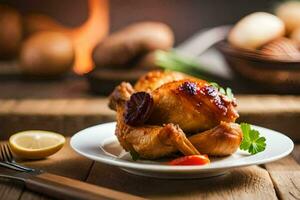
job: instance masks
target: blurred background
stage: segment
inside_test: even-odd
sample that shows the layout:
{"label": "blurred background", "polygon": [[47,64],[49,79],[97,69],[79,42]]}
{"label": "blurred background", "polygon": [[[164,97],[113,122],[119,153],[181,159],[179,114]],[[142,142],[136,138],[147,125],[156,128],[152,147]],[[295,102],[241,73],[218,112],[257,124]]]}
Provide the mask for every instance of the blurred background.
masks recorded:
{"label": "blurred background", "polygon": [[[113,32],[131,23],[140,21],[149,20],[160,21],[169,25],[174,31],[176,42],[175,44],[182,42],[198,31],[203,28],[216,26],[226,24],[232,24],[236,22],[242,17],[256,11],[271,11],[277,3],[282,1],[276,0],[232,0],[229,2],[225,0],[191,0],[187,1],[183,0],[167,0],[163,1],[155,0],[150,1],[148,0],[129,0],[125,1],[119,0],[109,0],[110,32]],[[3,1],[1,2],[11,5],[19,10],[23,14],[34,12],[35,13],[41,13],[52,17],[66,26],[75,27],[83,23],[88,18],[88,4],[87,0],[77,0],[76,3],[71,0],[60,1],[58,0],[45,1],[41,2],[37,0],[20,1],[16,0]]]}
{"label": "blurred background", "polygon": [[[2,25],[0,29],[2,38],[1,46],[2,52],[0,70],[1,89],[7,91],[0,94],[3,98],[27,96],[54,96],[58,93],[69,96],[71,91],[71,96],[76,95],[82,96],[90,95],[89,91],[94,90],[94,94],[107,95],[116,83],[120,81],[113,76],[110,70],[112,63],[104,63],[101,50],[97,50],[93,59],[91,54],[95,51],[96,45],[100,43],[111,34],[122,30],[126,27],[137,22],[153,21],[165,24],[171,29],[172,41],[168,46],[154,48],[170,49],[178,46],[195,34],[207,29],[223,25],[232,25],[248,14],[258,11],[272,12],[282,1],[258,0],[233,0],[229,2],[225,0],[216,0],[212,1],[204,0],[199,1],[195,0],[188,1],[182,0],[151,1],[143,0],[139,1],[131,0],[127,1],[115,0],[79,0],[75,2],[70,0],[63,1],[55,0],[42,2],[37,0],[19,1],[15,0],[9,1],[1,0],[2,12],[0,16]],[[216,81],[234,88],[236,93],[286,93],[287,89],[270,86],[248,84],[248,80],[234,74],[219,52],[213,51],[207,55],[201,51],[211,44],[203,44],[198,42],[196,46],[188,48],[187,55],[192,51],[191,56],[201,54],[199,65],[204,77],[210,80]],[[48,55],[38,55],[35,51],[41,52],[50,46],[54,47],[57,41],[56,49],[61,44],[67,46],[61,47],[64,57],[50,55],[51,50],[44,52]],[[137,77],[126,75],[119,70],[115,71],[120,79],[134,81]],[[61,32],[63,35],[49,35],[33,36],[40,32]],[[45,87],[49,90],[46,95],[40,90],[34,94],[34,88]],[[12,91],[21,84],[23,89],[23,94],[16,94]],[[116,67],[125,69],[125,73],[134,68],[123,63],[123,67]],[[106,68],[110,71],[89,73],[95,67],[101,71]],[[297,93],[298,89],[293,87],[287,86],[290,93]],[[147,62],[145,71],[149,70],[149,66],[155,65],[155,61]],[[53,82],[53,79],[61,78],[66,72],[70,73],[62,79]],[[63,36],[70,38],[73,47],[67,48],[69,40]],[[52,92],[51,86],[61,88]],[[134,64],[130,61],[131,66],[138,65],[135,57]],[[51,56],[52,64],[48,63]],[[148,54],[142,51],[143,56]],[[142,74],[140,69],[138,75]],[[74,77],[79,80],[74,81]],[[47,45],[45,40],[49,41]],[[63,85],[64,88],[58,87]],[[47,80],[47,82],[40,81]]]}
{"label": "blurred background", "polygon": [[[180,71],[217,83],[225,88],[230,87],[238,99],[241,120],[287,132],[296,140],[300,138],[297,133],[300,116],[300,50],[300,1],[260,0],[144,0],[63,0],[25,0],[0,0],[0,128],[7,135],[19,130],[39,128],[67,133],[69,135],[85,127],[114,119],[114,115],[107,107],[107,97],[116,85],[123,81],[135,82],[140,76],[150,70],[165,69]],[[250,41],[241,44],[241,38]],[[255,12],[268,12],[261,15]],[[245,19],[250,13],[252,17]]]}

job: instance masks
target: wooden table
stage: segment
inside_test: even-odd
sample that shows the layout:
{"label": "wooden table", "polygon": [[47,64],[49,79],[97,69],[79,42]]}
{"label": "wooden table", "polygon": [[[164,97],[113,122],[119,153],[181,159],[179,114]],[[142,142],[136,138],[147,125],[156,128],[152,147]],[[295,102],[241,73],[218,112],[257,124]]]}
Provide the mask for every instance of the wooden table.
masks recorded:
{"label": "wooden table", "polygon": [[[44,160],[38,161],[25,162],[26,165],[43,169],[53,173],[113,189],[153,199],[244,199],[262,199],[266,200],[273,199],[300,199],[300,145],[297,144],[292,154],[285,158],[275,162],[259,166],[255,166],[233,169],[226,175],[215,178],[208,179],[180,180],[171,180],[151,178],[133,175],[114,167],[99,163],[94,162],[78,155],[70,148],[69,144],[66,144],[63,149],[56,154]],[[1,180],[0,185],[0,199],[7,200],[33,200],[50,199],[50,198],[31,192],[19,185],[5,180]]]}
{"label": "wooden table", "polygon": [[[278,161],[269,164],[235,169],[226,175],[216,178],[200,180],[170,180],[150,178],[133,175],[113,167],[86,159],[73,152],[67,143],[64,148],[55,155],[45,160],[28,162],[24,164],[46,170],[49,172],[117,190],[155,199],[263,199],[300,199],[300,144],[296,145],[292,155]],[[90,98],[86,97],[72,99],[68,98],[40,99],[0,99],[0,139],[4,140],[16,131],[30,129],[43,129],[57,131],[69,136],[81,129],[92,125],[114,120],[114,113],[107,108],[107,98]],[[300,117],[300,96],[248,95],[238,95],[240,121],[244,121],[283,131],[295,141],[300,141],[299,127]],[[10,182],[6,180],[0,180],[0,199],[9,200],[34,200],[47,199],[49,198],[29,191],[21,185]]]}

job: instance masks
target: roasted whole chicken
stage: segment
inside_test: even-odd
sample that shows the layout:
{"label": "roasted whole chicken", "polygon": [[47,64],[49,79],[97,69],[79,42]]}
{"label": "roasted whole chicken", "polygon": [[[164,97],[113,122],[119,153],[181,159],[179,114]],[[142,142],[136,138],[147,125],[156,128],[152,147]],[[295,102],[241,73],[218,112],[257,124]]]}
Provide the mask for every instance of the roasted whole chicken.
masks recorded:
{"label": "roasted whole chicken", "polygon": [[225,156],[234,153],[238,148],[242,140],[242,132],[238,124],[234,123],[238,116],[236,109],[236,103],[234,99],[230,99],[218,91],[219,90],[207,82],[178,72],[162,71],[152,71],[140,78],[133,88],[130,84],[124,82],[117,86],[110,96],[109,107],[117,112],[117,122],[116,135],[123,148],[127,151],[138,153],[141,158],[151,159],[155,159],[167,156],[178,151],[185,155],[192,155],[207,154],[213,156]]}

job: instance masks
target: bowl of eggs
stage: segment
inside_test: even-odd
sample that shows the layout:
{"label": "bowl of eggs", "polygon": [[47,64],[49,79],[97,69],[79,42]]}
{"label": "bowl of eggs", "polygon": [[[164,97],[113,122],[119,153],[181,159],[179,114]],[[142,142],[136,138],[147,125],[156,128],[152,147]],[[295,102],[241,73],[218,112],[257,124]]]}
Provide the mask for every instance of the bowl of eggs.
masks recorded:
{"label": "bowl of eggs", "polygon": [[276,92],[285,93],[300,93],[300,2],[296,2],[292,1],[281,4],[276,10],[274,15],[266,12],[256,12],[246,16],[236,23],[230,31],[226,40],[218,44],[218,48],[225,58],[228,64],[236,74],[244,78],[265,88],[271,89]]}

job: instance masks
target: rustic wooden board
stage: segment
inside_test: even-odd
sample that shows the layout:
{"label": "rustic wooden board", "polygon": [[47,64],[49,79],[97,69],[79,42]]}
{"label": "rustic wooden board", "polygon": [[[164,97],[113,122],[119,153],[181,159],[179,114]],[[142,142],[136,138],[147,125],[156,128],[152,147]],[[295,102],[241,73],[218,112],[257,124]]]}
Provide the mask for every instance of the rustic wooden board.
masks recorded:
{"label": "rustic wooden board", "polygon": [[[154,199],[170,199],[168,198],[177,199],[277,199],[277,195],[282,199],[297,199],[300,197],[299,190],[299,182],[300,178],[298,173],[299,165],[290,155],[286,158],[263,166],[267,169],[255,166],[237,169],[232,170],[228,175],[212,179],[200,180],[173,180],[155,179],[146,177],[142,177],[129,174],[116,168],[97,163],[93,167],[87,180],[89,182],[103,186],[117,189],[122,188],[122,190]],[[283,182],[284,177],[284,173],[279,172],[274,175],[274,171],[281,169],[288,173],[289,182]],[[298,145],[293,153],[295,155],[299,155],[299,150],[300,146]],[[274,188],[276,188],[276,195],[274,189]],[[275,175],[278,177],[275,179]]]}
{"label": "rustic wooden board", "polygon": [[300,146],[298,142],[297,145],[295,145],[294,149],[292,154],[295,160],[299,163],[300,163]]}
{"label": "rustic wooden board", "polygon": [[[80,156],[71,149],[69,145],[69,141],[68,139],[66,145],[56,154],[46,159],[37,161],[31,161],[23,162],[26,166],[33,167],[48,171],[59,175],[84,181],[87,179],[90,170],[94,162],[92,161]],[[22,199],[26,200],[31,199],[31,200],[38,199],[50,199],[43,196],[29,191],[23,188],[22,186],[10,183],[9,185],[1,180],[0,189],[1,198],[3,194],[8,196],[2,199],[8,199],[17,200]]]}
{"label": "rustic wooden board", "polygon": [[[273,182],[274,185],[279,198],[282,199],[300,199],[300,165],[299,167],[300,159],[299,161],[300,151],[300,145],[296,145],[296,147],[293,152],[293,156],[294,155],[298,156],[293,158],[292,154],[289,156],[276,162],[273,162],[265,165],[265,167],[269,173]],[[295,159],[298,159],[298,164]]]}
{"label": "rustic wooden board", "polygon": [[[1,129],[0,139],[7,139],[13,133],[21,130],[34,129],[40,129],[56,131],[68,136],[72,135],[76,132],[87,127],[109,121],[114,121],[115,117],[115,113],[110,110],[107,106],[107,98],[83,98],[81,99],[28,99],[18,100],[12,99],[0,100],[0,131]],[[300,117],[300,96],[274,96],[266,95],[262,96],[244,95],[238,95],[238,108],[240,115],[239,121],[252,123],[284,132],[288,135],[295,141],[300,141],[299,127]]]}
{"label": "rustic wooden board", "polygon": [[[99,163],[95,163],[80,156],[70,149],[69,143],[63,149],[53,156],[45,160],[26,162],[24,164],[46,170],[50,172],[84,181],[109,188],[125,192],[136,194],[153,199],[248,199],[300,199],[299,188],[299,164],[290,156],[278,161],[261,166],[252,166],[243,168],[233,169],[226,175],[210,179],[178,180],[157,179],[133,175],[114,167]],[[18,200],[16,199],[29,200],[45,200],[52,199],[42,195],[36,194],[24,189],[19,185],[13,185],[5,181],[1,180],[0,185],[0,195],[5,199]],[[300,145],[297,145],[292,155],[299,155]]]}
{"label": "rustic wooden board", "polygon": [[0,100],[0,128],[1,132],[0,139],[7,139],[10,134],[18,131],[30,129],[39,129],[56,131],[66,135],[72,135],[83,128],[93,125],[109,121],[113,121],[114,117],[114,113],[107,108],[107,100],[103,99],[76,99],[72,100],[70,99],[48,100],[37,100],[30,99],[26,100]]}
{"label": "rustic wooden board", "polygon": [[233,199],[237,198],[242,199],[252,199],[256,198],[261,199],[276,199],[276,195],[273,186],[272,182],[266,170],[256,166],[233,170],[226,175],[217,178],[198,180],[200,179],[192,180],[171,180],[143,177],[129,174],[117,168],[113,168],[102,164],[96,163],[93,167],[89,177],[87,181],[91,183],[115,189],[120,189],[123,191],[152,199]]}
{"label": "rustic wooden board", "polygon": [[20,199],[19,198],[23,191],[23,186],[17,183],[14,183],[9,180],[1,179],[0,180],[0,189],[1,199],[14,200]]}
{"label": "rustic wooden board", "polygon": [[[94,162],[78,155],[70,148],[69,143],[69,139],[64,147],[60,152],[49,158],[44,160],[31,162],[25,162],[24,164],[28,166],[42,169],[59,175],[68,177],[80,180],[85,181]],[[37,199],[50,199],[44,197],[41,195],[25,190],[22,194],[20,200]]]}

